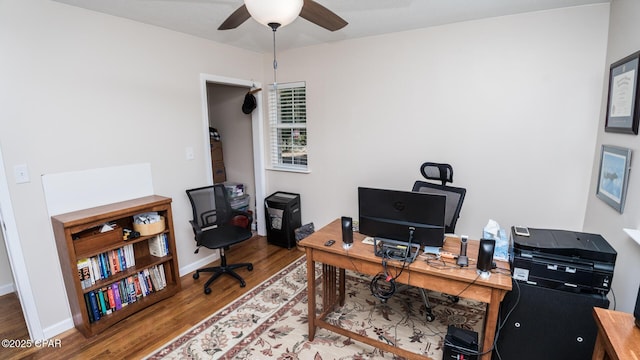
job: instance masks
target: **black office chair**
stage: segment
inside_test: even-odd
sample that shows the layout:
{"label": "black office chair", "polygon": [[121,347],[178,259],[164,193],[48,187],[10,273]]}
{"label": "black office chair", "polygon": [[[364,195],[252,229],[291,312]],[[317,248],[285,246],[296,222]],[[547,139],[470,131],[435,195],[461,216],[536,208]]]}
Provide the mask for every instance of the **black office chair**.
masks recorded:
{"label": "black office chair", "polygon": [[[250,263],[227,264],[225,252],[230,246],[252,238],[250,227],[254,217],[249,213],[232,209],[230,204],[225,186],[221,184],[186,190],[193,210],[193,218],[190,222],[194,232],[197,246],[196,254],[201,246],[211,249],[219,249],[221,266],[210,267],[198,269],[193,275],[193,279],[199,279],[199,272],[209,272],[213,273],[204,286],[204,294],[210,294],[211,290],[208,286],[222,274],[228,274],[236,278],[242,287],[246,286],[244,279],[233,270],[244,266],[251,272],[254,266]],[[234,217],[240,215],[246,217],[249,223],[245,226],[238,226],[233,223]]]}
{"label": "black office chair", "polygon": [[453,182],[453,170],[451,165],[431,162],[424,162],[420,169],[422,175],[428,180],[438,180],[440,184],[418,180],[414,183],[412,191],[434,194],[439,194],[446,195],[445,224],[445,233],[455,233],[455,229],[466,193],[466,189],[457,187],[448,186],[445,184]]}
{"label": "black office chair", "polygon": [[[412,191],[433,194],[441,194],[446,196],[445,219],[445,233],[455,233],[455,229],[466,193],[466,189],[457,187],[448,186],[445,184],[453,182],[453,170],[451,164],[447,164],[428,162],[421,164],[420,173],[428,180],[435,180],[440,182],[440,184],[418,180],[414,183]],[[435,320],[425,289],[420,288],[421,293],[426,310],[426,320],[431,321]],[[451,297],[452,301],[457,302],[458,297]]]}

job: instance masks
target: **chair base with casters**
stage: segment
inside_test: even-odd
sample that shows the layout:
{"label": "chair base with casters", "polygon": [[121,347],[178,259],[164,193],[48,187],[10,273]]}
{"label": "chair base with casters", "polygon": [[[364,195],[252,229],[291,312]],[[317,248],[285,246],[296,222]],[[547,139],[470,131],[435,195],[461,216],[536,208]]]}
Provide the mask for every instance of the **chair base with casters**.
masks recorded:
{"label": "chair base with casters", "polygon": [[202,268],[195,271],[193,275],[193,279],[198,279],[201,272],[211,272],[213,273],[204,285],[204,293],[208,295],[211,293],[210,284],[223,274],[227,274],[237,279],[240,283],[240,287],[245,287],[246,283],[242,277],[236,272],[233,270],[240,268],[246,267],[248,271],[252,271],[254,266],[250,263],[238,263],[227,265],[226,257],[224,253],[224,249],[220,249],[220,254],[221,264],[218,266]]}

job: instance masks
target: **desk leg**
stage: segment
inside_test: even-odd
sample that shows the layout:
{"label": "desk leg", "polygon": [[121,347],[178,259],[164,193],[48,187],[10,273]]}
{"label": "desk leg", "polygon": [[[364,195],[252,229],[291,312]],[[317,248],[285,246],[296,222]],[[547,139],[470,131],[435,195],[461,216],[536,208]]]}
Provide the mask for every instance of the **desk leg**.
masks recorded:
{"label": "desk leg", "polygon": [[[491,295],[491,299],[487,306],[487,310],[485,318],[484,335],[482,344],[482,352],[492,348],[494,341],[498,318],[500,304],[504,296],[505,292],[502,290],[493,289]],[[483,360],[491,360],[492,355],[491,351],[480,358]]]}
{"label": "desk leg", "polygon": [[316,305],[315,282],[315,263],[313,260],[313,249],[309,248],[306,248],[307,270],[307,274],[308,278],[307,282],[308,302],[308,316],[309,328],[308,335],[309,341],[313,341],[315,336],[316,326]]}
{"label": "desk leg", "polygon": [[345,291],[346,273],[345,269],[340,268],[339,279],[339,303],[341,307],[345,305]]}

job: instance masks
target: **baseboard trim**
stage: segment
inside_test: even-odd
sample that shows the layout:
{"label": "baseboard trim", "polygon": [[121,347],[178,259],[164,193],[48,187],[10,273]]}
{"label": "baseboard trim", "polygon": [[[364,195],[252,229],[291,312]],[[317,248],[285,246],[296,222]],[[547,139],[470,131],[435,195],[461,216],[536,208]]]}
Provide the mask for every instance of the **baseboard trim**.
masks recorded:
{"label": "baseboard trim", "polygon": [[61,334],[66,331],[74,328],[73,319],[70,317],[53,325],[43,329],[44,339],[39,340],[47,340],[52,339],[56,336]]}
{"label": "baseboard trim", "polygon": [[12,293],[16,291],[15,287],[13,283],[9,283],[11,284],[0,285],[0,296],[6,295]]}
{"label": "baseboard trim", "polygon": [[204,267],[209,264],[219,259],[219,253],[220,252],[216,251],[211,254],[195,262],[193,262],[179,269],[179,274],[181,277],[200,268]]}

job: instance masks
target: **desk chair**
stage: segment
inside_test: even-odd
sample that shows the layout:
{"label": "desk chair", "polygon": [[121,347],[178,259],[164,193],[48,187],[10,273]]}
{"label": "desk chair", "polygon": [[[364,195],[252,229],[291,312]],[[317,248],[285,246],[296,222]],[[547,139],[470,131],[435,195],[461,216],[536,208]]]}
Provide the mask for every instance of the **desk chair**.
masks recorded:
{"label": "desk chair", "polygon": [[[233,270],[244,266],[251,272],[254,266],[250,263],[227,264],[225,252],[230,246],[252,238],[250,227],[253,219],[250,213],[232,209],[230,204],[225,186],[221,184],[215,185],[186,190],[192,207],[193,218],[190,222],[194,232],[197,246],[196,254],[201,246],[211,249],[219,249],[221,266],[210,267],[198,269],[193,275],[193,279],[199,279],[199,272],[209,272],[213,273],[204,286],[204,293],[208,295],[211,291],[209,285],[221,275],[226,274],[233,276],[239,281],[241,287],[247,286],[244,279]],[[247,227],[235,225],[232,219],[240,214],[248,219]]]}
{"label": "desk chair", "polygon": [[[454,234],[456,225],[466,193],[466,189],[455,187],[445,185],[453,181],[453,170],[450,164],[426,162],[421,165],[420,171],[424,178],[428,180],[434,180],[441,183],[426,182],[418,180],[414,183],[412,191],[425,193],[446,195],[445,218],[445,233]],[[425,289],[420,288],[420,290],[426,310],[426,320],[431,321],[435,320]],[[452,297],[453,301],[457,301],[458,297]]]}

